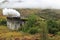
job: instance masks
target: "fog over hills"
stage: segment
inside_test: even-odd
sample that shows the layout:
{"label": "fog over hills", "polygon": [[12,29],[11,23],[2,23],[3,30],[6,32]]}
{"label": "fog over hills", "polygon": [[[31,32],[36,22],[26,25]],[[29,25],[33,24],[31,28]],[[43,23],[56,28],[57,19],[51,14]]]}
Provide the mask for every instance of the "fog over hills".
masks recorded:
{"label": "fog over hills", "polygon": [[[44,8],[42,9],[47,8],[51,8],[56,9],[60,9],[60,0],[0,0],[0,7],[3,8],[7,8],[5,7],[10,8]],[[2,1],[5,1],[3,4]]]}

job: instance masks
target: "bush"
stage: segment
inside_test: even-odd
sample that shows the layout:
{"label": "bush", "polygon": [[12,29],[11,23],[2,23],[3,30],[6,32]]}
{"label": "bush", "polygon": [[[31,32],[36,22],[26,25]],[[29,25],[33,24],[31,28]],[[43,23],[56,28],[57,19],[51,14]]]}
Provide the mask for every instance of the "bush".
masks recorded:
{"label": "bush", "polygon": [[38,29],[33,27],[34,28],[30,28],[28,31],[28,33],[32,34],[39,33]]}
{"label": "bush", "polygon": [[48,20],[47,23],[49,33],[54,34],[56,34],[58,31],[59,30],[57,25],[56,21],[52,19],[53,20]]}
{"label": "bush", "polygon": [[[21,31],[32,34],[39,33],[37,32],[41,30],[37,30],[41,28],[38,27],[40,27],[38,21],[37,20],[37,16],[34,14],[33,14],[28,17],[28,21],[25,23],[24,28],[23,26]],[[38,24],[38,25],[37,26],[37,24]]]}
{"label": "bush", "polygon": [[57,35],[60,35],[60,32],[57,32]]}
{"label": "bush", "polygon": [[4,19],[0,19],[0,25],[5,25],[6,27],[7,23],[6,25],[6,20]]}

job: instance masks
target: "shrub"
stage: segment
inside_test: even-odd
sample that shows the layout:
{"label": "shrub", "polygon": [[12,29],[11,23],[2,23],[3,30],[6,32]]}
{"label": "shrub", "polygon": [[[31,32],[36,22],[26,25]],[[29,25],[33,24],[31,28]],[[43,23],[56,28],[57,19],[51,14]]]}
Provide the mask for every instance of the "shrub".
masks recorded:
{"label": "shrub", "polygon": [[57,32],[57,35],[60,35],[60,32]]}
{"label": "shrub", "polygon": [[28,31],[28,33],[33,34],[40,32],[37,30],[39,29],[32,27],[34,28],[30,28]]}
{"label": "shrub", "polygon": [[4,19],[0,19],[0,25],[5,25],[6,27],[6,20]]}
{"label": "shrub", "polygon": [[56,34],[58,31],[59,30],[57,25],[56,21],[52,19],[53,20],[48,20],[47,23],[49,33],[54,34]]}
{"label": "shrub", "polygon": [[[25,23],[24,28],[23,26],[21,31],[32,34],[38,33],[39,29],[38,31],[38,27],[40,30],[39,26],[40,27],[38,22],[37,21],[37,16],[34,14],[33,14],[28,17],[28,21]],[[38,24],[38,25],[37,26],[37,24]]]}

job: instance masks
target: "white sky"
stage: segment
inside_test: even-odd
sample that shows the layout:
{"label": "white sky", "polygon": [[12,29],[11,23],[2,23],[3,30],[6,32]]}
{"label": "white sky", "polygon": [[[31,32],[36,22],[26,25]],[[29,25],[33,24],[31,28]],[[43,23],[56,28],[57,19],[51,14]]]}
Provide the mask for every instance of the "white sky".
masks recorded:
{"label": "white sky", "polygon": [[[15,8],[51,8],[60,9],[60,0],[22,0],[22,2],[17,2],[20,0],[7,0],[10,2],[6,3],[5,3],[1,5],[0,6],[2,7]],[[1,2],[1,1],[0,0],[0,2]]]}

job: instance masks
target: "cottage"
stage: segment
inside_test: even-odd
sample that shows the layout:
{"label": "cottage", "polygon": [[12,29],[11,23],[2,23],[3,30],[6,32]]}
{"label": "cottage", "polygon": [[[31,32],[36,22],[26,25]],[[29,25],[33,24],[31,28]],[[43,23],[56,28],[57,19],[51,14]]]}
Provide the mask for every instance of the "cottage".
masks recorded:
{"label": "cottage", "polygon": [[10,29],[14,30],[18,30],[18,29],[20,26],[20,18],[18,17],[7,17],[7,27]]}
{"label": "cottage", "polygon": [[17,10],[8,8],[4,8],[3,11],[3,15],[7,17],[7,27],[12,30],[18,30],[23,24],[24,26],[24,24],[26,20],[21,18],[20,14]]}
{"label": "cottage", "polygon": [[22,26],[24,25],[27,20],[25,19],[23,19],[19,17],[7,17],[7,27],[12,30],[17,30]]}

